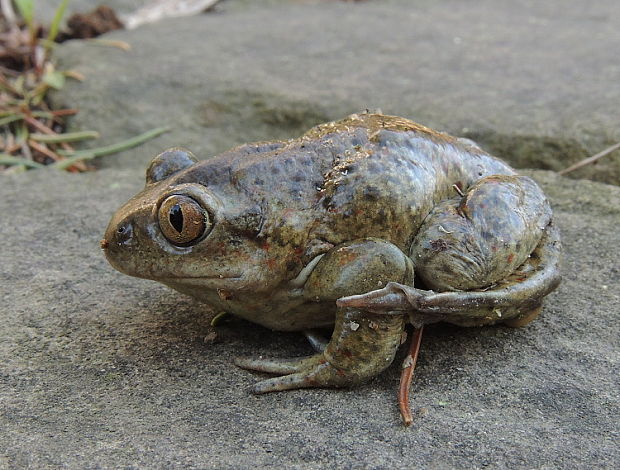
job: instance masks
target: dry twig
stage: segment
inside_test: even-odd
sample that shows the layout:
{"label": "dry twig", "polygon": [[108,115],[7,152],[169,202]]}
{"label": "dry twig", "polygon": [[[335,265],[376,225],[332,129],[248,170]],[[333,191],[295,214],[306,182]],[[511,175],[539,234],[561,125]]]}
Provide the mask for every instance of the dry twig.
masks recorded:
{"label": "dry twig", "polygon": [[620,142],[619,142],[592,156],[582,160],[571,166],[559,172],[560,175],[564,175],[568,173],[583,167],[587,165],[595,162],[601,158],[611,153],[620,148]]}

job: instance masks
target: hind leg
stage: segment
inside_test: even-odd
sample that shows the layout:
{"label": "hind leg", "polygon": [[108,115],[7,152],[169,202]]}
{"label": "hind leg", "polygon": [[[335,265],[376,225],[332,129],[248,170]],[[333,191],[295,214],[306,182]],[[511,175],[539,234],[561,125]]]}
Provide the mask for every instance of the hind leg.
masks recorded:
{"label": "hind leg", "polygon": [[512,176],[482,178],[465,196],[441,203],[427,218],[412,246],[411,255],[417,272],[430,291],[392,282],[383,289],[337,300],[337,305],[361,308],[375,312],[396,310],[409,312],[412,323],[416,326],[434,322],[443,321],[465,326],[473,326],[502,322],[515,326],[521,326],[534,319],[539,312],[543,297],[553,290],[560,282],[560,256],[561,246],[558,229],[552,223],[549,205],[538,186],[529,178]]}
{"label": "hind leg", "polygon": [[483,178],[471,187],[461,197],[448,200],[436,206],[426,219],[413,242],[410,255],[415,265],[416,273],[428,288],[438,291],[463,291],[488,287],[504,279],[524,263],[538,244],[551,218],[551,209],[540,189],[531,178],[520,176],[497,175]]}
{"label": "hind leg", "polygon": [[372,378],[391,364],[400,342],[404,326],[404,318],[402,314],[394,315],[372,314],[355,309],[343,308],[338,311],[334,332],[329,343],[323,352],[306,358],[284,359],[260,359],[238,358],[234,363],[241,368],[274,374],[280,376],[258,382],[252,387],[252,391],[259,394],[300,388],[321,387],[345,387],[362,383]]}

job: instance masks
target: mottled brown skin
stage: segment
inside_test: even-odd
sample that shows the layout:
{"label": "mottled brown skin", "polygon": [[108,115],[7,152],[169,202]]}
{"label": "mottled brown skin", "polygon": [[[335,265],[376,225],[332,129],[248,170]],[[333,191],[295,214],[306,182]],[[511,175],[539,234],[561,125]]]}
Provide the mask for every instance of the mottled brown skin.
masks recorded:
{"label": "mottled brown skin", "polygon": [[[185,149],[170,149],[159,156],[148,166],[146,187],[112,217],[102,245],[111,264],[125,274],[156,280],[220,309],[276,330],[299,330],[336,325],[330,343],[314,357],[292,360],[237,360],[241,367],[284,375],[257,383],[253,390],[258,393],[303,387],[353,385],[375,376],[392,362],[407,319],[417,326],[436,321],[448,321],[465,326],[525,319],[559,282],[559,240],[545,196],[532,180],[517,176],[509,166],[470,143],[434,131],[402,118],[373,114],[363,114],[315,127],[299,139],[245,145],[199,163]],[[414,270],[429,284],[414,287]],[[437,293],[427,289],[432,286],[448,292]],[[458,273],[467,272],[465,285]],[[465,194],[457,197],[454,184]]]}

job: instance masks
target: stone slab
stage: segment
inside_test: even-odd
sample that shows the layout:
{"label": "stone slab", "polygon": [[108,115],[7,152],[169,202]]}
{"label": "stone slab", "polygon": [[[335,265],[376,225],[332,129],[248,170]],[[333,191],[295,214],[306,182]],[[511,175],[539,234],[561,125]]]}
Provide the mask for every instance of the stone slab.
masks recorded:
{"label": "stone slab", "polygon": [[272,332],[237,319],[215,329],[216,339],[204,341],[214,331],[209,322],[214,314],[192,300],[152,282],[125,277],[108,266],[98,246],[110,214],[142,185],[142,170],[127,168],[75,175],[43,170],[2,178],[0,185],[1,240],[0,251],[0,468],[15,469],[256,469],[279,468],[302,469],[408,469],[412,468],[585,469],[614,468],[620,460],[618,445],[619,379],[618,357],[619,265],[620,188],[593,182],[567,180],[549,172],[532,172],[552,200],[563,235],[565,250],[564,283],[548,300],[542,317],[523,329],[492,327],[467,329],[438,324],[427,328],[413,388],[414,425],[409,430],[401,426],[395,399],[399,371],[397,363],[369,384],[349,391],[307,390],[252,397],[247,390],[260,376],[233,367],[233,355],[297,356],[312,353],[300,334]]}
{"label": "stone slab", "polygon": [[[616,0],[548,2],[530,0],[413,2],[316,2],[245,9],[164,21],[135,30],[109,33],[108,38],[126,41],[133,47],[129,52],[73,41],[57,49],[62,67],[78,69],[87,78],[81,83],[72,82],[56,97],[56,101],[82,110],[70,127],[74,129],[97,129],[103,133],[103,143],[114,142],[157,126],[172,126],[172,131],[158,141],[119,156],[102,159],[99,165],[141,167],[163,146],[185,145],[204,158],[243,142],[295,136],[312,125],[369,108],[407,117],[435,128],[472,138],[487,149],[517,166],[559,170],[620,140],[620,72],[616,51],[620,50],[620,4]],[[620,183],[620,151],[572,175],[612,183]]]}

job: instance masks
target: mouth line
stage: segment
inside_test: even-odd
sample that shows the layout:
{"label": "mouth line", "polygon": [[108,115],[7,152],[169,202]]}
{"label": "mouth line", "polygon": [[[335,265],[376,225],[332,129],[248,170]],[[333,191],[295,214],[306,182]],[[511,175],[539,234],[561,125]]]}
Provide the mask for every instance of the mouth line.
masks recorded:
{"label": "mouth line", "polygon": [[167,281],[169,280],[171,281],[194,280],[200,279],[209,280],[242,280],[242,275],[227,276],[221,275],[215,276],[188,276],[170,277],[163,279]]}

